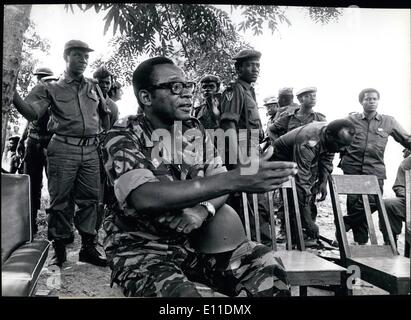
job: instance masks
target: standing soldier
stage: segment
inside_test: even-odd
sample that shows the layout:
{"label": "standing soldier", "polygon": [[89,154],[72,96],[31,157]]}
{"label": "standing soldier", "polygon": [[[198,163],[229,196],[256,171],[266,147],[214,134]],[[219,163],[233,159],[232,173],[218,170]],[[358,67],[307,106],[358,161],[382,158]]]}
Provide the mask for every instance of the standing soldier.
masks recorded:
{"label": "standing soldier", "polygon": [[267,125],[266,136],[268,136],[272,144],[273,141],[274,143],[274,137],[271,136],[271,132],[268,128],[273,124],[278,117],[279,115],[279,108],[278,99],[275,97],[270,97],[272,98],[267,98],[264,104],[266,108],[267,112],[266,114],[268,118]]}
{"label": "standing soldier", "polygon": [[[287,110],[282,113],[279,117],[268,129],[271,137],[275,140],[294,129],[316,121],[326,121],[326,117],[321,113],[313,111],[313,108],[316,104],[316,96],[317,88],[313,87],[306,87],[297,92],[297,97],[302,106],[296,108],[292,107],[287,107]],[[316,221],[317,209],[315,202],[316,201],[315,197],[309,197],[310,200],[309,205],[313,221]],[[279,212],[279,217],[281,221],[281,228],[277,240],[280,241],[285,241],[284,218],[282,215],[282,211]],[[313,163],[314,167],[312,171],[315,176],[318,176],[318,172],[317,163]],[[282,94],[287,93],[286,96],[290,98],[290,91],[283,89]],[[322,190],[326,190],[326,179],[321,187]],[[319,200],[324,200],[326,194],[322,194],[325,195]],[[324,175],[324,172],[320,172],[319,175]]]}
{"label": "standing soldier", "polygon": [[[28,122],[20,139],[17,151],[23,160],[24,162],[24,173],[30,175],[31,199],[31,214],[32,234],[35,235],[38,230],[37,222],[36,222],[38,210],[40,209],[41,201],[41,195],[43,176],[43,170],[47,168],[47,161],[46,157],[47,147],[51,139],[51,135],[47,129],[47,124],[49,120],[49,113],[47,112],[38,120]],[[37,78],[37,83],[54,81],[58,80],[58,77],[54,77],[51,69],[43,67],[35,70],[34,74]]]}
{"label": "standing soldier", "polygon": [[[100,162],[102,160],[101,145],[104,141],[106,135],[106,131],[110,129],[118,119],[119,112],[118,107],[114,101],[110,98],[108,94],[112,88],[113,82],[113,76],[111,72],[109,72],[107,68],[101,65],[93,74],[93,78],[98,82],[97,92],[100,96],[101,101],[106,104],[106,106],[110,112],[103,121],[107,121],[106,130],[100,133],[99,138],[100,145],[99,146],[99,150]],[[110,202],[110,191],[112,191],[112,186],[109,186],[106,174],[103,166],[101,162],[100,173],[101,177],[100,198],[98,207],[98,211],[96,227],[97,234],[103,222],[104,216],[104,207],[107,203],[108,206]],[[100,92],[98,88],[102,89]]]}
{"label": "standing soldier", "polygon": [[289,108],[288,111],[283,112],[279,117],[269,129],[272,135],[278,138],[280,136],[296,128],[315,121],[326,121],[326,117],[321,113],[313,111],[313,108],[316,104],[316,95],[317,89],[314,87],[309,87],[301,89],[297,94],[297,97],[302,106],[295,108]]}
{"label": "standing soldier", "polygon": [[220,109],[220,101],[218,93],[220,88],[220,84],[221,82],[219,77],[212,75],[205,75],[200,81],[203,103],[198,107],[193,110],[193,116],[197,118],[203,125],[205,129],[215,129],[219,127],[220,117],[221,112]]}
{"label": "standing soldier", "polygon": [[[359,101],[362,105],[363,109],[362,113],[353,113],[349,115],[348,119],[353,122],[357,133],[353,142],[345,151],[342,155],[340,166],[345,174],[358,175],[375,175],[378,180],[381,192],[383,193],[384,178],[386,180],[386,171],[384,161],[384,154],[386,145],[388,141],[388,137],[391,136],[404,147],[410,149],[411,147],[411,137],[393,117],[377,113],[377,109],[380,96],[379,92],[373,88],[366,88],[359,93]],[[360,244],[364,244],[368,242],[368,227],[362,204],[362,199],[360,195],[347,195],[347,216],[344,216],[344,220],[346,231],[352,229],[354,237],[354,241]],[[370,205],[373,212],[377,209],[374,197],[370,197]]]}
{"label": "standing soldier", "polygon": [[98,136],[102,127],[100,117],[104,116],[107,112],[100,103],[94,82],[85,78],[83,74],[88,64],[89,52],[94,51],[85,43],[78,40],[70,40],[65,44],[63,57],[66,63],[66,70],[57,82],[38,83],[23,101],[16,91],[13,101],[20,113],[30,121],[40,119],[49,109],[51,113],[47,128],[53,135],[47,149],[50,204],[48,211],[48,238],[52,240],[55,253],[51,263],[61,267],[66,260],[66,245],[74,233],[71,225],[72,213],[68,208],[72,194],[78,208],[74,218],[74,223],[82,238],[82,246],[79,256],[79,260],[100,266],[106,266],[106,260],[100,256],[94,244],[100,183],[100,172],[99,157],[97,152]]}
{"label": "standing soldier", "polygon": [[[229,138],[229,144],[227,150],[221,150],[220,154],[225,154],[225,162],[228,169],[233,170],[248,157],[255,158],[259,156],[259,144],[264,138],[264,134],[259,114],[254,88],[254,84],[259,76],[260,68],[260,62],[261,53],[255,50],[246,49],[241,51],[233,58],[238,77],[236,81],[232,82],[223,93],[221,101],[221,127],[226,133]],[[258,194],[258,208],[262,218],[261,225],[262,237],[263,241],[268,243],[270,241],[268,204],[268,200],[266,194]],[[240,215],[243,220],[243,210],[241,194],[235,193],[230,195],[228,202]],[[236,163],[231,163],[230,159],[230,155],[235,155],[236,159]],[[247,201],[252,203],[252,198],[250,194]],[[253,225],[255,219],[251,219]]]}

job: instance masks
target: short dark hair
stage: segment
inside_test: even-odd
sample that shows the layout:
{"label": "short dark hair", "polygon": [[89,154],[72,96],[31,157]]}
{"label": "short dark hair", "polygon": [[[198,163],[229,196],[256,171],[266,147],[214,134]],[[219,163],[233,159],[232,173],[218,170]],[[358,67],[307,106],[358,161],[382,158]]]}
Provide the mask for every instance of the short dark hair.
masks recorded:
{"label": "short dark hair", "polygon": [[96,78],[100,79],[110,77],[111,79],[113,75],[112,74],[105,66],[100,66],[100,67],[96,69],[96,70],[93,74],[93,78],[98,79]]}
{"label": "short dark hair", "polygon": [[367,89],[363,89],[359,94],[359,101],[361,104],[365,95],[365,93],[368,93],[373,92],[377,93],[378,97],[378,99],[380,99],[380,95],[379,91],[373,88],[365,88]]}
{"label": "short dark hair", "polygon": [[143,107],[138,98],[138,93],[141,89],[145,89],[149,88],[152,84],[152,75],[155,65],[168,64],[176,65],[171,59],[161,56],[148,59],[139,64],[133,73],[132,81],[134,93],[137,99],[139,104]]}
{"label": "short dark hair", "polygon": [[351,136],[355,135],[356,131],[354,124],[349,120],[345,119],[338,119],[333,121],[332,121],[328,124],[326,128],[329,135],[335,138],[337,138],[339,133],[343,128],[347,128],[349,133]]}

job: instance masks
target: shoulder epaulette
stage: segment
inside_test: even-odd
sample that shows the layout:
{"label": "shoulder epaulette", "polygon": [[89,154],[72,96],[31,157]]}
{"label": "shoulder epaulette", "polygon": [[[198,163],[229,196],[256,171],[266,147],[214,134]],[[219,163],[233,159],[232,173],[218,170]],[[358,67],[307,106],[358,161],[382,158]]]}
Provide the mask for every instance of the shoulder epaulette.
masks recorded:
{"label": "shoulder epaulette", "polygon": [[317,115],[324,117],[325,119],[326,117],[323,113],[317,112],[316,111]]}

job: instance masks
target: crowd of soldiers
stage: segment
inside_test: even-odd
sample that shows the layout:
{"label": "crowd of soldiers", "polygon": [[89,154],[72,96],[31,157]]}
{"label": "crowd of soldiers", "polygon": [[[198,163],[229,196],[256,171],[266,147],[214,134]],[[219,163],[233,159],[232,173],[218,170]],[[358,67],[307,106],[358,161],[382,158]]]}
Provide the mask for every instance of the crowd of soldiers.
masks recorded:
{"label": "crowd of soldiers", "polygon": [[[82,41],[70,40],[64,46],[65,72],[57,78],[47,69],[37,70],[38,83],[23,100],[16,91],[13,102],[17,109],[29,122],[16,151],[24,157],[24,171],[31,179],[33,233],[37,231],[36,218],[40,203],[43,168],[46,168],[50,198],[48,213],[48,239],[53,241],[54,255],[50,262],[61,267],[66,260],[66,245],[73,241],[75,227],[83,240],[78,260],[103,267],[107,265],[112,269],[111,281],[121,286],[126,296],[184,297],[201,296],[194,282],[200,282],[228,296],[277,296],[290,294],[290,286],[282,263],[265,244],[271,238],[268,229],[268,191],[276,190],[281,184],[295,176],[305,241],[317,240],[319,236],[316,203],[325,199],[327,194],[327,180],[332,171],[334,154],[340,152],[340,166],[345,174],[372,174],[377,176],[382,190],[385,173],[383,157],[387,140],[390,135],[407,149],[411,149],[411,137],[393,117],[377,113],[380,92],[372,88],[362,90],[358,97],[364,112],[351,113],[347,118],[327,122],[325,115],[315,111],[317,88],[311,87],[303,88],[296,93],[299,104],[293,102],[293,88],[282,88],[277,97],[270,96],[265,102],[269,119],[265,133],[258,111],[254,85],[259,76],[261,52],[243,49],[234,58],[237,77],[221,92],[221,79],[214,75],[204,75],[199,82],[203,102],[196,108],[191,105],[196,83],[188,81],[184,72],[170,59],[163,57],[150,58],[140,63],[133,73],[132,84],[139,107],[137,114],[118,119],[118,108],[115,102],[119,97],[121,89],[114,85],[113,75],[103,65],[95,71],[91,80],[83,76],[92,49]],[[244,204],[240,193],[257,194],[262,223],[262,244],[248,240],[244,232]],[[353,231],[355,241],[364,245],[369,239],[360,197],[352,196],[347,198],[348,214],[345,218],[346,229]],[[399,172],[395,187],[397,199],[387,199],[387,209],[395,238],[400,234],[405,205],[403,176]],[[96,236],[102,225],[105,232],[104,246],[106,258],[96,248]],[[218,145],[209,130],[222,130],[229,144]],[[257,159],[257,169],[251,174],[243,174],[248,159]],[[401,166],[401,172],[410,169],[411,158],[408,153]],[[190,132],[201,132],[202,153],[197,148],[198,137]],[[170,132],[170,143],[159,137],[159,132]],[[385,227],[381,225],[384,239],[388,242]],[[278,217],[284,225],[281,207]],[[283,230],[277,240],[284,240]],[[212,162],[206,155],[213,154]]]}

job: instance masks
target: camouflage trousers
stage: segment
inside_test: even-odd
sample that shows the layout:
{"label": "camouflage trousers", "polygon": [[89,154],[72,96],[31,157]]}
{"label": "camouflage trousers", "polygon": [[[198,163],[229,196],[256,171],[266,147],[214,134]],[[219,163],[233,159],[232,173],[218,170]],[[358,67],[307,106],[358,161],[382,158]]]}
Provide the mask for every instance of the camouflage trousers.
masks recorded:
{"label": "camouflage trousers", "polygon": [[217,254],[203,254],[190,251],[183,246],[161,244],[153,241],[148,241],[130,250],[123,250],[115,252],[108,252],[107,256],[112,271],[112,281],[122,287],[125,296],[155,297],[195,297],[200,295],[194,282],[200,282],[223,294],[230,296],[236,296],[241,293],[251,297],[290,296],[290,290],[286,273],[279,258],[274,257],[272,250],[266,246],[255,242],[247,241],[238,246],[235,250]]}

